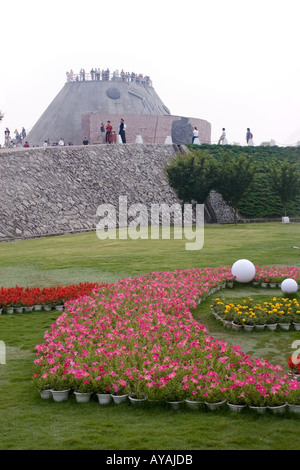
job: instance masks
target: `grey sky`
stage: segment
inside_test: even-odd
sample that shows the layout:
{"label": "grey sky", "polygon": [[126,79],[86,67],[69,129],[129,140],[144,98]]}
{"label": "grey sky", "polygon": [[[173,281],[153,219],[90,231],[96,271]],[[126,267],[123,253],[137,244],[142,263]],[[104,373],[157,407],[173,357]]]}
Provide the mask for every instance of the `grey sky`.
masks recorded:
{"label": "grey sky", "polygon": [[154,0],[147,2],[132,0],[115,0],[109,3],[102,0],[79,2],[69,0],[53,1],[48,4],[35,0],[15,1],[6,19],[2,19],[1,30],[3,42],[0,81],[0,108],[6,115],[0,126],[0,144],[4,143],[4,128],[9,127],[11,132],[24,126],[27,131],[32,127],[64,85],[67,71],[71,69],[77,74],[82,67],[88,71],[93,67],[116,69],[150,75],[157,93],[173,115],[202,118],[212,123],[212,142],[218,141],[222,126],[226,128],[229,142],[245,143],[246,128],[250,127],[253,132],[255,145],[273,139],[280,144],[294,144],[300,140],[299,35],[299,0],[255,0],[248,2],[237,0],[189,0],[185,2],[176,0]]}

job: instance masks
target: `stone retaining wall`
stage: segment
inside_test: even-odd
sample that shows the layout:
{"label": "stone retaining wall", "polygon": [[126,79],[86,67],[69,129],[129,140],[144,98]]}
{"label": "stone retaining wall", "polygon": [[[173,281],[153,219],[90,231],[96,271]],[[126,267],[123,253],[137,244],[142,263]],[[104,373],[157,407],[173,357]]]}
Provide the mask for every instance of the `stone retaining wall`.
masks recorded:
{"label": "stone retaining wall", "polygon": [[[179,202],[165,179],[163,168],[165,163],[175,156],[179,149],[177,145],[143,144],[132,144],[130,145],[98,145],[63,147],[16,149],[0,149],[0,158],[1,185],[0,192],[0,210],[1,216],[0,241],[14,240],[55,235],[68,234],[95,230],[99,219],[96,213],[99,204],[109,203],[118,208],[119,196],[127,196],[128,204],[141,203],[149,207],[154,203],[171,205]],[[232,212],[216,195],[211,199],[217,199],[211,203],[220,223],[232,222]]]}

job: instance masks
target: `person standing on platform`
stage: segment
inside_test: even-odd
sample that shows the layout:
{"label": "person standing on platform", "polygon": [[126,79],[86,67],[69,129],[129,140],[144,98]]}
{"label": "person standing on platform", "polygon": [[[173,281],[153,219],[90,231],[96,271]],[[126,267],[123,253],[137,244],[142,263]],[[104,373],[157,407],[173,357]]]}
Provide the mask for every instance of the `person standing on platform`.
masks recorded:
{"label": "person standing on platform", "polygon": [[254,145],[253,142],[253,135],[251,131],[250,132],[250,128],[247,128],[246,137],[246,141],[249,146],[253,146]]}
{"label": "person standing on platform", "polygon": [[195,139],[199,138],[199,132],[197,128],[198,127],[194,127],[193,134],[192,143],[194,143]]}
{"label": "person standing on platform", "polygon": [[106,141],[106,131],[104,123],[101,123],[100,131],[101,133],[101,143],[105,143]]}
{"label": "person standing on platform", "polygon": [[222,133],[219,139],[218,144],[221,145],[219,144],[224,144],[225,142],[226,137],[226,133],[225,128],[222,128]]}
{"label": "person standing on platform", "polygon": [[107,121],[106,130],[106,143],[111,143],[110,137],[112,133],[112,131],[113,129],[110,121]]}
{"label": "person standing on platform", "polygon": [[10,132],[9,128],[6,127],[4,134],[5,132],[5,147],[9,147],[10,143]]}
{"label": "person standing on platform", "polygon": [[119,134],[121,137],[123,143],[125,144],[126,142],[126,132],[125,134],[126,129],[126,125],[123,118],[122,120],[121,118],[120,123],[119,130]]}

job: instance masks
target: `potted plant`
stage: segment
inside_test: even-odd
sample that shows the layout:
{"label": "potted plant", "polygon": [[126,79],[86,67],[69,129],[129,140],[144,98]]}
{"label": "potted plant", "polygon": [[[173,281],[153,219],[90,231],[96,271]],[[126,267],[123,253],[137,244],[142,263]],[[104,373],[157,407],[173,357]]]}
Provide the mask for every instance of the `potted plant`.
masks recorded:
{"label": "potted plant", "polygon": [[230,410],[239,412],[243,409],[247,407],[246,399],[245,395],[246,391],[243,387],[239,386],[230,386],[226,392],[226,396],[227,404]]}
{"label": "potted plant", "polygon": [[147,399],[146,385],[145,381],[141,378],[136,380],[131,384],[130,389],[129,398],[132,404],[137,404],[145,402]]}
{"label": "potted plant", "polygon": [[147,382],[145,389],[146,387],[147,400],[148,402],[154,404],[161,403],[164,401],[164,397],[163,388],[162,384],[152,379],[152,380]]}
{"label": "potted plant", "polygon": [[53,399],[55,402],[59,402],[66,401],[68,398],[71,387],[70,380],[70,378],[63,374],[60,375],[59,372],[54,375],[49,374],[49,382],[52,389],[52,395]]}
{"label": "potted plant", "polygon": [[50,310],[54,309],[53,302],[49,301],[45,301],[47,302],[43,303],[43,307],[45,311],[52,311]]}
{"label": "potted plant", "polygon": [[244,316],[240,314],[237,313],[234,317],[232,323],[232,328],[237,331],[239,331],[244,328],[243,327],[245,322]]}
{"label": "potted plant", "polygon": [[296,331],[300,331],[300,306],[297,300],[295,298],[294,300],[294,304],[291,316],[291,320],[294,327]]}
{"label": "potted plant", "polygon": [[262,320],[263,322],[269,330],[274,331],[277,329],[277,316],[273,313],[269,313],[267,312],[263,315]]}
{"label": "potted plant", "polygon": [[49,380],[48,379],[48,374],[44,374],[40,375],[41,374],[34,373],[33,376],[33,383],[34,385],[38,390],[42,399],[48,399],[52,397],[52,385],[51,385]]}
{"label": "potted plant", "polygon": [[222,314],[224,314],[225,306],[224,300],[226,299],[215,298],[213,301],[212,305],[210,306],[212,310],[213,314],[217,315],[218,316]]}
{"label": "potted plant", "polygon": [[132,405],[140,405],[146,402],[148,397],[144,386],[143,384],[138,384],[138,385],[134,387],[134,389],[130,391],[129,395],[129,399]]}
{"label": "potted plant", "polygon": [[273,386],[272,387],[268,394],[267,399],[267,406],[269,410],[276,414],[285,412],[286,408],[286,394],[284,390],[279,386],[277,388]]}
{"label": "potted plant", "polygon": [[111,375],[107,372],[105,370],[101,375],[95,378],[93,382],[95,387],[94,390],[97,396],[98,402],[101,405],[105,405],[111,403],[112,399],[113,386],[112,385],[113,379]]}
{"label": "potted plant", "polygon": [[7,314],[11,314],[14,313],[14,304],[11,302],[5,302],[4,300],[4,305],[5,311]]}
{"label": "potted plant", "polygon": [[286,397],[287,403],[288,408],[291,412],[299,414],[300,412],[300,385],[298,388],[290,389]]}
{"label": "potted plant", "polygon": [[162,388],[163,397],[164,401],[168,403],[173,409],[177,409],[181,406],[184,401],[186,397],[186,392],[183,387],[182,380],[183,375],[182,371],[179,373],[174,372],[176,375],[165,382]]}
{"label": "potted plant", "polygon": [[206,386],[204,390],[205,390],[203,394],[204,401],[206,405],[209,409],[213,411],[218,409],[222,407],[226,402],[226,398],[225,394],[226,388],[222,387],[220,383],[212,382],[211,381],[210,385]]}
{"label": "potted plant", "polygon": [[93,384],[88,377],[83,377],[79,379],[75,378],[72,384],[72,389],[74,390],[74,394],[77,402],[80,403],[85,403],[89,401],[94,390],[94,388]]}
{"label": "potted plant", "polygon": [[33,310],[34,298],[30,289],[28,288],[26,288],[23,294],[22,299],[25,312],[30,312]]}
{"label": "potted plant", "polygon": [[268,287],[269,282],[269,278],[267,277],[263,278],[261,280],[261,287],[266,288]]}
{"label": "potted plant", "polygon": [[232,323],[235,317],[234,312],[231,307],[230,305],[226,305],[222,312],[221,311],[219,316],[225,327],[230,328],[232,327]]}
{"label": "potted plant", "polygon": [[186,396],[185,401],[187,404],[188,408],[193,409],[197,409],[197,411],[200,407],[204,405],[203,392],[202,386],[199,383],[199,381],[195,382],[194,383],[191,379],[189,382],[189,386],[186,390]]}
{"label": "potted plant", "polygon": [[112,384],[112,390],[113,390],[111,394],[113,400],[115,404],[119,404],[127,400],[130,389],[127,383],[124,379],[121,378],[113,383]]}
{"label": "potted plant", "polygon": [[249,384],[247,387],[247,391],[244,396],[245,396],[245,402],[248,406],[248,407],[256,412],[261,414],[266,412],[267,408],[267,392],[262,387],[258,387],[257,384]]}
{"label": "potted plant", "polygon": [[245,317],[244,327],[245,331],[253,331],[258,320],[255,314],[250,314]]}

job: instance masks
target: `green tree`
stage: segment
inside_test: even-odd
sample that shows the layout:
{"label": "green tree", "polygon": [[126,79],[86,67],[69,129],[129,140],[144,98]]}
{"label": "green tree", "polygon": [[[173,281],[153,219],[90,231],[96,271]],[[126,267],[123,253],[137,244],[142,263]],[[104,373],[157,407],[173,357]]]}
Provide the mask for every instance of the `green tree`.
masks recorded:
{"label": "green tree", "polygon": [[194,201],[200,204],[204,204],[209,195],[210,191],[213,190],[215,169],[216,165],[214,160],[211,160],[211,157],[208,151],[201,152],[193,151],[182,155],[177,155],[170,163],[165,166],[165,170],[168,181],[170,185],[174,190],[178,198],[184,202],[182,203],[190,203]]}
{"label": "green tree", "polygon": [[284,210],[285,216],[287,216],[287,212],[289,203],[299,194],[300,186],[299,165],[295,164],[291,164],[286,160],[280,163],[274,161],[270,166],[269,178],[272,191],[279,197]]}
{"label": "green tree", "polygon": [[220,162],[217,168],[217,173],[215,181],[215,190],[220,193],[227,204],[233,208],[234,212],[234,223],[237,224],[237,213],[239,202],[248,191],[254,179],[255,173],[255,168],[250,157],[246,158],[245,154],[241,154],[237,157],[234,157],[228,152],[223,151]]}

